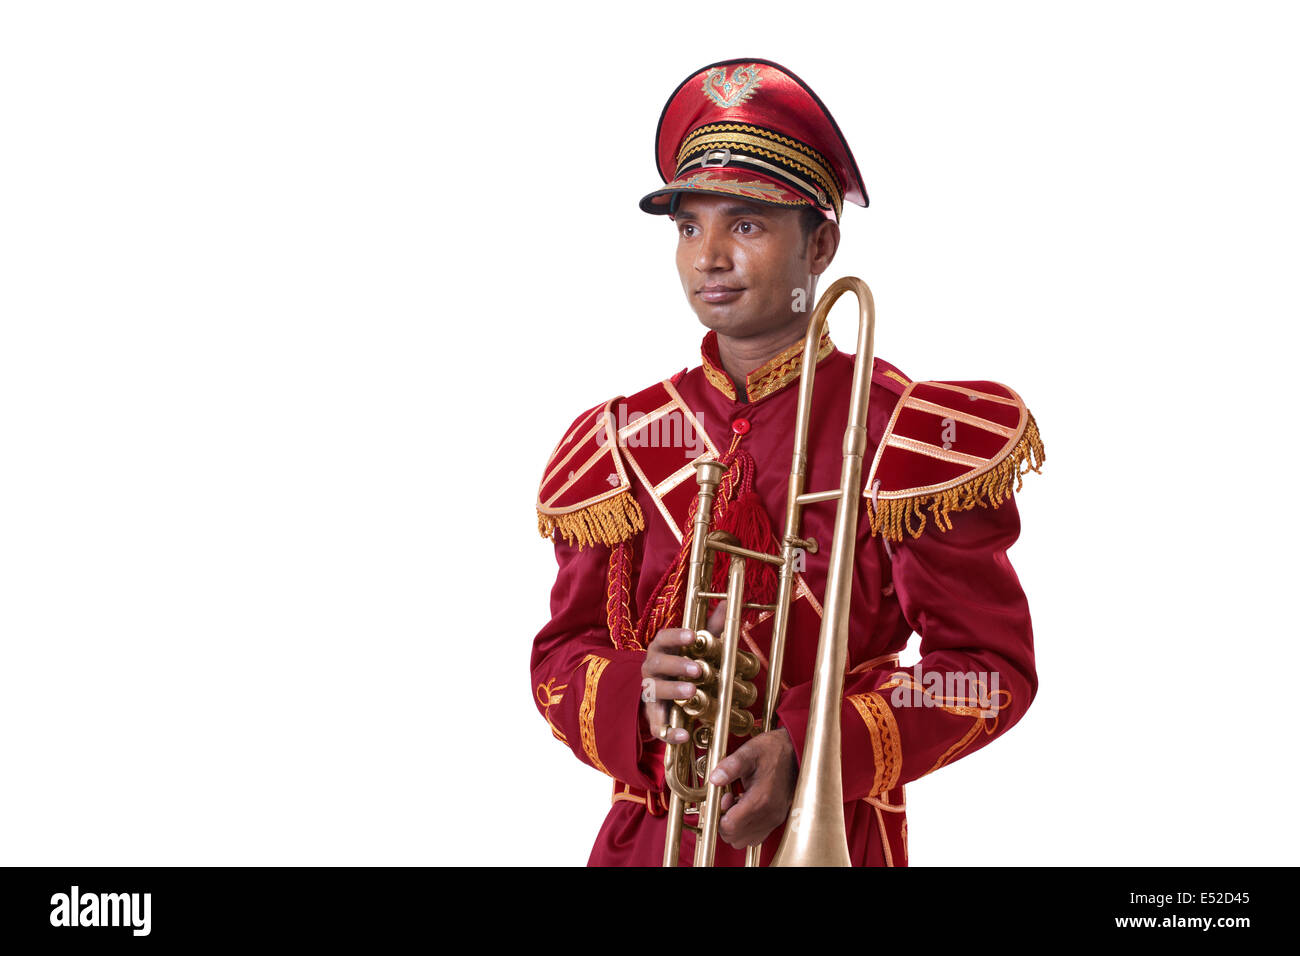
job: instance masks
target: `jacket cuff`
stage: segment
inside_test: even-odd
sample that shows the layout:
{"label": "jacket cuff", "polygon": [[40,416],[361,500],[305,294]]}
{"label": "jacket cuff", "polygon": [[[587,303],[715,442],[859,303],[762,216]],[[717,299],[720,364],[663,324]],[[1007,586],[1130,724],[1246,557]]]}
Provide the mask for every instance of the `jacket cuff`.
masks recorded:
{"label": "jacket cuff", "polygon": [[579,740],[575,742],[592,765],[603,772],[623,782],[651,790],[662,789],[662,746],[650,738],[642,713],[640,693],[644,655],[636,652],[622,653],[615,651],[613,659],[594,654],[588,655],[582,699],[578,710]]}
{"label": "jacket cuff", "polygon": [[[887,792],[897,783],[901,765],[900,736],[892,714],[881,695],[875,693],[853,694],[841,700],[840,716],[842,776],[846,803]],[[802,769],[808,723],[811,682],[788,688],[777,708],[777,723],[790,732],[797,762]]]}

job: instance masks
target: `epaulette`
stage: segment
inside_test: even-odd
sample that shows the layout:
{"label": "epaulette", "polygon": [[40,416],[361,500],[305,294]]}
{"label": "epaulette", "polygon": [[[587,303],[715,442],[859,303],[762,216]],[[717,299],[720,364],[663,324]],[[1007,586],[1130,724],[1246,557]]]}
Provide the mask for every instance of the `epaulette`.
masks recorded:
{"label": "epaulette", "polygon": [[624,396],[617,396],[582,413],[554,449],[546,465],[537,500],[538,530],[542,537],[550,538],[557,529],[566,541],[581,548],[599,543],[611,547],[645,529],[644,517],[631,492],[631,484],[618,448],[617,427],[612,408]]}
{"label": "epaulette", "polygon": [[979,507],[996,508],[1023,484],[1023,475],[1030,470],[1039,472],[1046,457],[1035,419],[1017,394],[1009,387],[989,381],[909,382],[902,389],[876,453],[863,490],[873,535],[882,534],[888,540],[901,541],[905,533],[916,539],[926,527],[927,509],[940,531],[952,530],[951,513]]}

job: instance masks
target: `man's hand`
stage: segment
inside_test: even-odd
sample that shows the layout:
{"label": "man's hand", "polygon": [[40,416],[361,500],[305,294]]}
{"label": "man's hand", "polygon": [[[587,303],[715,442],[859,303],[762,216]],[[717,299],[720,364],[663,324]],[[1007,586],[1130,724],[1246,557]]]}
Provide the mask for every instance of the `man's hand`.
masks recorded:
{"label": "man's hand", "polygon": [[711,783],[721,786],[739,779],[745,789],[738,798],[727,792],[723,797],[721,806],[723,813],[719,825],[719,838],[738,849],[763,842],[775,828],[785,821],[791,806],[798,774],[798,767],[792,740],[784,726],[751,739],[718,763],[710,778]]}
{"label": "man's hand", "polygon": [[[798,768],[793,743],[785,727],[753,737],[719,763],[710,779],[720,787],[739,780],[744,790],[738,798],[729,793],[723,795],[719,837],[737,849],[761,842],[786,819],[793,797]],[[681,655],[681,650],[694,640],[694,631],[678,628],[660,629],[648,648],[643,668],[642,699],[644,712],[652,734],[668,743],[685,744],[691,738],[684,728],[667,734],[669,701],[690,698],[696,686],[687,679],[700,676],[699,665]],[[718,636],[725,625],[727,601],[721,600],[708,620],[707,630]]]}
{"label": "man's hand", "polygon": [[[643,667],[642,696],[643,708],[651,733],[658,738],[674,744],[688,743],[690,738],[686,729],[679,729],[666,736],[670,701],[689,698],[696,692],[696,685],[688,681],[701,675],[700,664],[681,656],[681,650],[695,640],[694,630],[679,628],[667,628],[659,630],[649,645]],[[725,624],[726,601],[722,600],[709,619],[707,629],[715,635],[720,634]]]}

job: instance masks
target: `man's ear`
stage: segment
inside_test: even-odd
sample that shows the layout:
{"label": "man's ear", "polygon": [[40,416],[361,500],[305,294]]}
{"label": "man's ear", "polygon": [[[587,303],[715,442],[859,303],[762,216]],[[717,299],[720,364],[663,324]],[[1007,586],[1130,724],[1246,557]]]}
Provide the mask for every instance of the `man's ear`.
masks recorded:
{"label": "man's ear", "polygon": [[833,260],[839,246],[841,235],[838,223],[828,219],[813,230],[809,238],[809,270],[815,276],[824,273]]}

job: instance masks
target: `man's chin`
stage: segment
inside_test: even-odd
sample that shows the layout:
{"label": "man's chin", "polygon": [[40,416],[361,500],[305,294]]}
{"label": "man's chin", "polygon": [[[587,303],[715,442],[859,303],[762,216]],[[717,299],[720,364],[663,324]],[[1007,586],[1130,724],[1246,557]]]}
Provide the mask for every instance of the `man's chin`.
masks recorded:
{"label": "man's chin", "polygon": [[763,324],[744,311],[734,310],[724,305],[711,305],[706,303],[692,302],[693,308],[701,324],[707,328],[722,335],[741,337],[752,333]]}
{"label": "man's chin", "polygon": [[703,326],[720,336],[738,340],[769,336],[776,330],[772,322],[745,316],[722,316],[715,313],[701,313],[697,310],[697,316]]}

